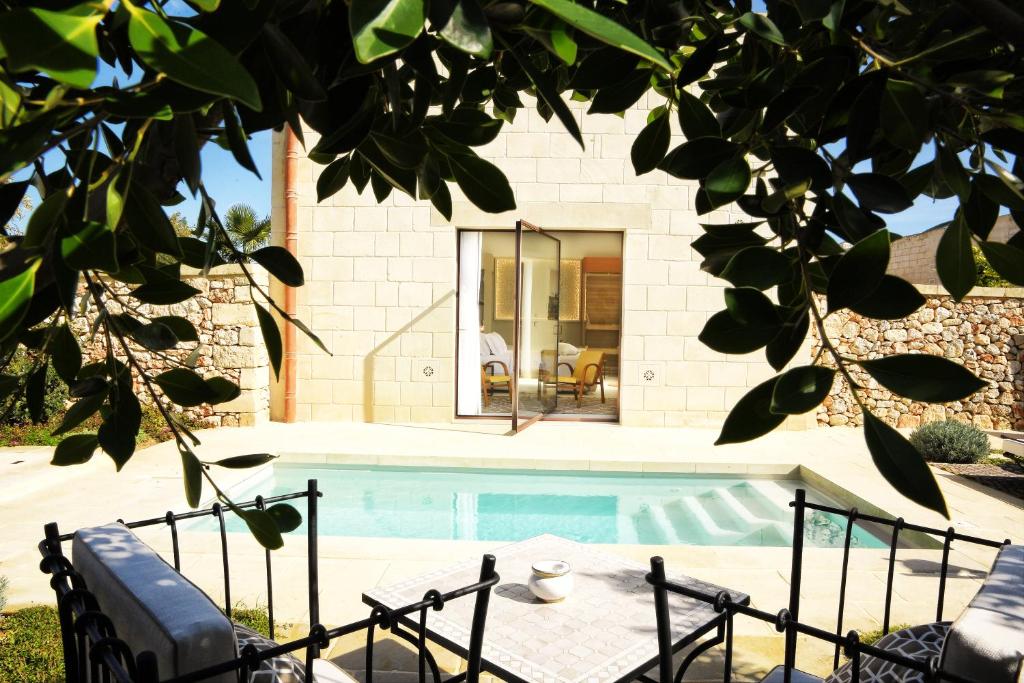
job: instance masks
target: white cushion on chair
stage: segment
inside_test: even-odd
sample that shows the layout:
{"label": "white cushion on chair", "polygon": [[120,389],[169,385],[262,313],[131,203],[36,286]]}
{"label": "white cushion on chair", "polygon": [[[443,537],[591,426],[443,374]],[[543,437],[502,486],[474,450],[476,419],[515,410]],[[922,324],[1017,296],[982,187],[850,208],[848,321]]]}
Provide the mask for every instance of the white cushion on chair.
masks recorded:
{"label": "white cushion on chair", "polygon": [[1007,545],[1000,550],[988,575],[981,588],[962,613],[952,624],[942,650],[941,659],[941,670],[967,678],[994,683],[1012,683],[1024,681],[1024,545]]}
{"label": "white cushion on chair", "polygon": [[[123,524],[116,523],[76,531],[72,546],[72,562],[103,611],[112,621],[118,637],[125,641],[135,655],[147,650],[155,654],[161,680],[186,674],[235,657],[235,639],[231,623],[207,595],[176,571]],[[237,674],[227,673],[207,680],[217,683],[237,683]]]}

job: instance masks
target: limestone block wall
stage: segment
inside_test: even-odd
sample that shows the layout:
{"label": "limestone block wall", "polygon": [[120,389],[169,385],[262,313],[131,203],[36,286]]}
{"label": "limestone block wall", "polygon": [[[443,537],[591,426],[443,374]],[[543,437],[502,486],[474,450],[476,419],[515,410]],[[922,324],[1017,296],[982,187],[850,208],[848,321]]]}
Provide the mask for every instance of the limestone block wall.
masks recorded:
{"label": "limestone block wall", "polygon": [[[918,286],[926,298],[926,305],[903,321],[879,321],[865,318],[845,309],[826,318],[826,330],[841,353],[859,359],[870,359],[894,354],[918,352],[942,356],[961,364],[989,383],[988,387],[961,401],[940,405],[924,404],[893,395],[855,366],[852,373],[856,381],[867,388],[865,399],[875,414],[896,427],[916,427],[926,422],[947,419],[962,420],[984,429],[1024,429],[1024,375],[1020,369],[1024,358],[1024,289],[977,288],[960,303],[955,302],[940,287]],[[816,412],[819,425],[861,425],[862,416],[847,386],[837,380],[830,394]],[[814,354],[821,344],[815,332]]]}
{"label": "limestone block wall", "polygon": [[[944,226],[904,237],[892,243],[888,272],[916,284],[940,285],[940,281],[935,268],[935,253],[944,231]],[[990,240],[1004,243],[1019,229],[1010,215],[999,217],[989,236]]]}
{"label": "limestone block wall", "polygon": [[[379,206],[368,188],[361,197],[350,185],[318,206],[314,184],[322,167],[302,157],[298,166],[298,254],[308,281],[297,293],[298,312],[324,339],[335,355],[328,356],[298,335],[297,419],[386,422],[446,422],[454,419],[455,371],[456,229],[512,229],[519,218],[552,230],[606,230],[624,233],[624,275],[620,415],[624,424],[718,426],[737,399],[772,373],[761,354],[727,358],[704,347],[696,338],[710,314],[724,307],[722,288],[699,269],[699,258],[690,243],[703,232],[697,223],[741,220],[727,209],[699,218],[694,210],[696,185],[656,171],[637,178],[630,162],[630,146],[659,100],[654,94],[623,115],[585,115],[582,103],[570,102],[587,144],[583,150],[555,119],[548,123],[528,106],[492,143],[476,151],[507,173],[519,208],[502,215],[485,214],[473,207],[453,185],[454,218],[448,222],[426,202],[416,201],[396,191]],[[275,138],[273,222],[275,243],[284,244],[283,136]],[[273,390],[273,416],[283,413],[283,391]],[[305,134],[307,148],[316,143],[315,133]],[[676,127],[673,132],[673,146],[684,140]]]}
{"label": "limestone block wall", "polygon": [[[141,366],[154,375],[177,366],[166,358],[182,363],[195,352],[195,370],[202,376],[223,376],[239,384],[242,393],[232,401],[214,406],[206,405],[183,409],[188,416],[210,426],[245,426],[262,423],[269,419],[270,370],[266,351],[253,306],[249,284],[238,265],[228,265],[214,269],[205,277],[192,269],[183,269],[184,280],[201,293],[183,303],[167,306],[139,305],[129,312],[136,317],[174,315],[186,318],[196,327],[200,342],[180,343],[176,349],[158,354],[136,346],[132,349]],[[83,351],[84,362],[101,360],[105,356],[106,346],[90,339],[89,323],[95,316],[95,308],[90,305],[84,317],[77,317],[75,325]],[[265,287],[269,278],[259,266],[248,265],[256,281]],[[148,392],[136,381],[136,392],[142,401],[148,401]],[[131,287],[118,283],[109,283],[118,294],[125,294]],[[107,305],[112,313],[122,312],[117,304],[112,302]]]}

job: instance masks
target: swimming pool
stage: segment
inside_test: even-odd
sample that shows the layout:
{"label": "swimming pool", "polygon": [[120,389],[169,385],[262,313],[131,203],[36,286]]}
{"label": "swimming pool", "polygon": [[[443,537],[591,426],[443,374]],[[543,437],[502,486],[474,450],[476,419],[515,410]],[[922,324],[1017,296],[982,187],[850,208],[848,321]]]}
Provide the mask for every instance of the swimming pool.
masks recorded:
{"label": "swimming pool", "polygon": [[[321,535],[429,539],[516,541],[547,532],[585,543],[666,545],[751,546],[790,546],[793,512],[788,506],[797,487],[807,488],[809,500],[835,505],[834,501],[798,480],[671,474],[645,474],[486,469],[475,470],[408,467],[340,467],[276,465],[230,492],[235,501],[250,500],[256,495],[276,495],[305,489],[307,479],[315,478],[324,494],[319,503],[319,531]],[[806,544],[821,547],[843,546],[846,519],[809,510],[805,527]],[[861,527],[854,528],[853,546],[879,548],[889,545]],[[214,531],[217,524],[208,518],[192,528]],[[245,527],[236,519],[228,519],[229,530],[240,531]],[[304,526],[292,533],[304,533]]]}

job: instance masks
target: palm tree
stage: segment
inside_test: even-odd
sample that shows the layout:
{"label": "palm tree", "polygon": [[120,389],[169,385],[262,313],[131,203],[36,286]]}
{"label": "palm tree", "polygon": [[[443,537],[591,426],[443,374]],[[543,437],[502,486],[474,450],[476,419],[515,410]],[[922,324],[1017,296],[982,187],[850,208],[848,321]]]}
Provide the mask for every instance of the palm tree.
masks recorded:
{"label": "palm tree", "polygon": [[224,226],[236,248],[244,254],[249,254],[269,244],[271,232],[271,219],[267,216],[259,218],[256,212],[251,206],[244,204],[233,204],[224,215]]}

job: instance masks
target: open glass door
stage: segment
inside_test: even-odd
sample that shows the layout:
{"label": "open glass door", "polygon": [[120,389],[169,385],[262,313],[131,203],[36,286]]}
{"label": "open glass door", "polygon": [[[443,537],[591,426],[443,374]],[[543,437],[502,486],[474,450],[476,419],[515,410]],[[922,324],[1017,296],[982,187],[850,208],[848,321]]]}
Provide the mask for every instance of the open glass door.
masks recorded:
{"label": "open glass door", "polygon": [[557,397],[559,322],[560,242],[539,228],[524,221],[517,221],[516,228],[514,351],[512,394],[512,431],[519,431],[555,410]]}

